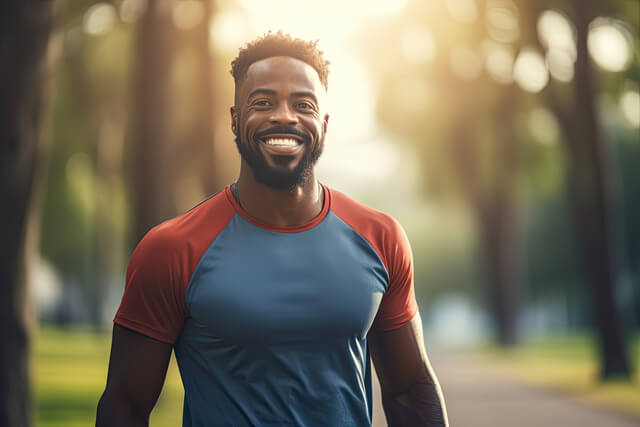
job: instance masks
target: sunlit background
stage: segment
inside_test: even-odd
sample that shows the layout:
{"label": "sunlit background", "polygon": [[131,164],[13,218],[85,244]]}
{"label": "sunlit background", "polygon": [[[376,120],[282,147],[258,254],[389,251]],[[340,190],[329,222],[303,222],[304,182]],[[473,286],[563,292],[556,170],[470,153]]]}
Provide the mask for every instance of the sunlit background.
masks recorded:
{"label": "sunlit background", "polygon": [[[477,369],[505,368],[502,375],[569,395],[587,395],[585,402],[639,418],[638,331],[640,326],[640,4],[632,0],[538,2],[509,0],[326,1],[309,4],[291,0],[114,0],[61,2],[57,6],[57,24],[49,41],[47,59],[50,64],[45,156],[40,172],[32,221],[29,222],[29,288],[41,330],[35,336],[34,379],[39,426],[88,425],[104,384],[109,343],[106,337],[123,291],[125,266],[138,239],[152,225],[185,211],[235,179],[240,163],[230,130],[229,110],[233,100],[233,81],[228,69],[240,46],[272,30],[315,41],[330,61],[328,110],[330,118],[325,151],[316,170],[324,183],[397,218],[406,229],[415,255],[416,291],[425,325],[427,348],[438,362],[473,355]],[[621,329],[630,369],[628,380],[615,388],[597,388],[606,354],[602,334]],[[181,416],[181,389],[175,366],[153,418],[154,425],[176,425]],[[455,366],[445,362],[439,372],[455,425],[464,425],[467,394],[461,391]],[[594,288],[606,286],[614,294],[615,322],[604,325],[594,314]],[[598,281],[590,268],[594,261],[610,264],[613,271],[608,280]],[[84,374],[58,358],[73,350]]]}

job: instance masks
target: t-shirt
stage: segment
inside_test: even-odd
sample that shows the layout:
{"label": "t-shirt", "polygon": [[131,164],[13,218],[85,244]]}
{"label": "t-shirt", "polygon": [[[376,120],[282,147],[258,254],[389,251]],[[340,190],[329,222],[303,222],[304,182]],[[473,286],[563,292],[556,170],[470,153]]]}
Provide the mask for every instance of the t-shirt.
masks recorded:
{"label": "t-shirt", "polygon": [[413,287],[413,265],[410,247],[403,229],[392,217],[367,207],[323,185],[324,201],[322,212],[307,224],[295,227],[278,228],[258,221],[241,208],[228,187],[180,216],[156,226],[139,243],[130,260],[123,299],[114,321],[118,324],[163,342],[173,344],[185,391],[182,426],[367,426],[371,424],[371,384],[367,334],[371,330],[393,330],[408,323],[417,311]]}

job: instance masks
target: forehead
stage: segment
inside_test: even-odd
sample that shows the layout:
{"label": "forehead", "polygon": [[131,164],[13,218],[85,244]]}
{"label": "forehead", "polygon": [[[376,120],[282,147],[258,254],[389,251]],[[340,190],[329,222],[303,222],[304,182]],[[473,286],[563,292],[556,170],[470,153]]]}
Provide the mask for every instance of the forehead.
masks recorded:
{"label": "forehead", "polygon": [[254,90],[258,88],[273,89],[271,90],[289,92],[310,91],[317,95],[322,94],[324,90],[318,74],[314,68],[305,62],[291,57],[279,56],[261,59],[253,63],[249,66],[244,80],[241,84],[239,89],[241,96],[245,99]]}

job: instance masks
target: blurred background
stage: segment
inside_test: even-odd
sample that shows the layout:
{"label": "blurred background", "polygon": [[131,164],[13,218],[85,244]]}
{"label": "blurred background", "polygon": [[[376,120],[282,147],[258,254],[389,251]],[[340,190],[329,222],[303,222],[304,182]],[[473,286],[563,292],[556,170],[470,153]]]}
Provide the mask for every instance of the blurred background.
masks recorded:
{"label": "blurred background", "polygon": [[[640,3],[634,0],[531,0],[337,1],[303,5],[293,0],[85,0],[37,2],[17,2],[15,19],[4,17],[3,41],[13,40],[16,53],[2,54],[3,132],[3,191],[10,196],[3,218],[9,221],[3,251],[3,316],[6,335],[3,364],[12,391],[0,395],[9,414],[27,413],[35,426],[91,426],[105,382],[112,320],[123,293],[125,265],[136,243],[153,225],[183,212],[234,180],[240,164],[230,129],[229,108],[233,101],[233,81],[228,69],[240,46],[267,32],[280,30],[305,39],[316,39],[331,64],[329,79],[329,126],[325,151],[316,168],[322,182],[397,218],[408,233],[414,252],[417,294],[424,323],[426,345],[444,389],[452,425],[525,425],[526,412],[547,417],[549,425],[592,425],[578,417],[588,415],[600,425],[637,425],[640,419],[640,47]],[[180,425],[182,389],[173,361],[164,391],[151,419],[154,426]],[[29,383],[34,397],[30,409],[12,403],[11,394],[27,392]],[[373,418],[383,426],[379,405]],[[508,422],[509,410],[520,422]]]}

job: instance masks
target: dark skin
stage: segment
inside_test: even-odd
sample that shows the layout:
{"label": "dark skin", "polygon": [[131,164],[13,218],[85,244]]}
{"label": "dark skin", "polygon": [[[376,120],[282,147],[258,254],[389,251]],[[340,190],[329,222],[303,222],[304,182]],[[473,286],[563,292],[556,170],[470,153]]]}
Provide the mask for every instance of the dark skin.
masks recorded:
{"label": "dark skin", "polygon": [[[273,57],[256,62],[249,67],[246,77],[236,91],[236,106],[231,108],[232,129],[242,144],[256,144],[252,135],[275,125],[292,126],[309,136],[310,144],[322,144],[330,115],[322,112],[321,105],[325,96],[325,91],[315,70],[304,62],[289,57]],[[383,403],[389,426],[448,426],[442,397],[437,381],[429,364],[423,344],[421,320],[418,313],[411,322],[395,330],[369,333],[368,340],[373,362],[381,384]],[[106,389],[99,402],[96,427],[124,426],[147,426],[150,413],[162,389],[173,345],[161,342],[115,324],[114,328]],[[312,170],[309,179],[292,189],[273,189],[257,181],[247,163],[243,159],[237,185],[240,204],[249,214],[265,223],[280,227],[295,226],[308,222],[320,213],[323,205],[322,193]],[[260,149],[270,167],[292,171],[300,160],[303,148],[278,149],[257,144],[253,149]]]}

